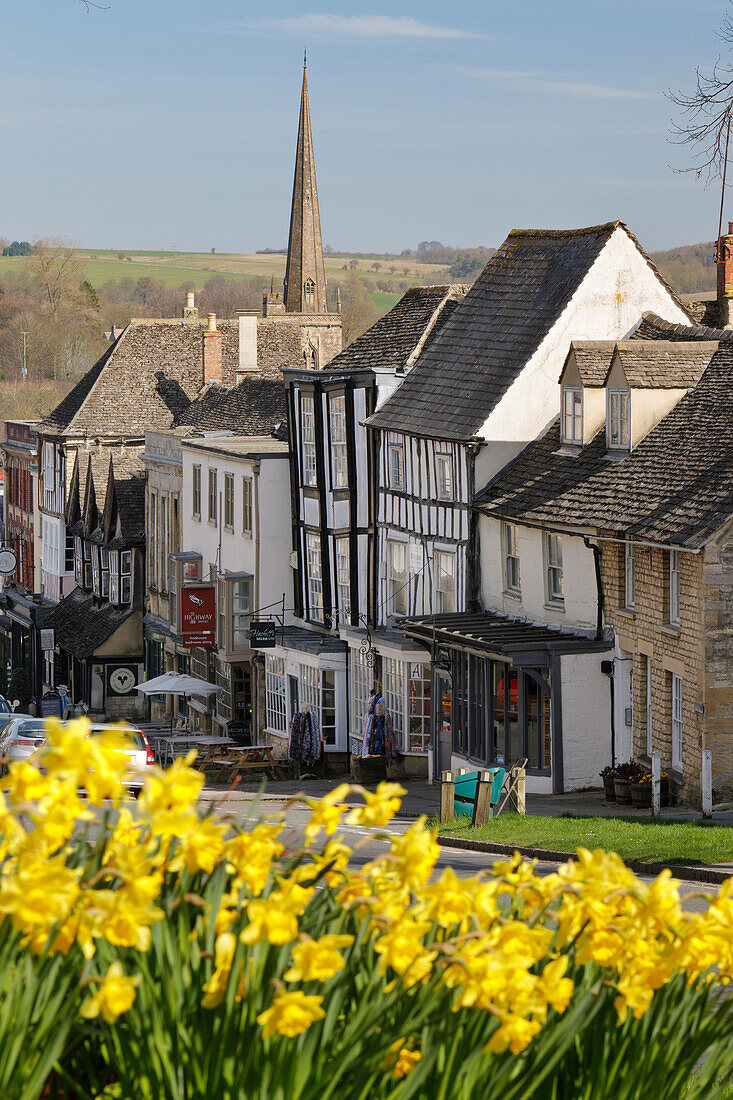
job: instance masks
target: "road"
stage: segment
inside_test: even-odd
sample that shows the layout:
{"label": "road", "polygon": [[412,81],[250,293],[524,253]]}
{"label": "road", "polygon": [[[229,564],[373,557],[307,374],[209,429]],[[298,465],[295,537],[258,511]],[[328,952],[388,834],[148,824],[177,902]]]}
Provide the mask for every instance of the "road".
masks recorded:
{"label": "road", "polygon": [[[285,830],[282,838],[287,847],[300,847],[304,837],[304,829],[311,812],[303,805],[292,805],[286,808],[286,800],[266,799],[253,808],[253,798],[237,798],[226,801],[219,809],[240,821],[246,820],[248,816],[275,815],[285,810]],[[506,857],[501,855],[451,848],[444,848],[437,864],[436,873],[450,865],[459,877],[469,877],[490,868],[495,861]],[[356,826],[343,826],[338,830],[345,843],[355,850],[350,863],[355,867],[362,866],[387,850],[389,842],[371,839],[364,828]],[[684,909],[689,912],[701,912],[707,907],[705,896],[715,895],[718,887],[692,882],[683,884],[681,893],[693,895],[684,900]],[[408,829],[414,821],[399,818],[392,821],[384,832],[399,835]],[[557,871],[559,863],[551,861],[537,862],[537,870],[542,876]],[[641,876],[640,880],[648,883],[654,880],[651,876]]]}

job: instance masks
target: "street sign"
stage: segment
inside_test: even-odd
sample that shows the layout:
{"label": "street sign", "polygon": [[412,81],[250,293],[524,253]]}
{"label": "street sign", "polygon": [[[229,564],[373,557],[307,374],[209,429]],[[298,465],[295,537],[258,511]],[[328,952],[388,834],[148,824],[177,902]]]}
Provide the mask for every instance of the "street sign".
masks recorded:
{"label": "street sign", "polygon": [[0,574],[5,575],[9,575],[15,572],[17,565],[17,557],[14,551],[6,546],[0,549]]}
{"label": "street sign", "polygon": [[252,621],[250,625],[249,635],[251,648],[273,648],[276,644],[276,623],[273,621]]}
{"label": "street sign", "polygon": [[181,591],[180,606],[181,639],[183,646],[190,647],[216,648],[216,587],[212,585],[196,585],[183,586]]}

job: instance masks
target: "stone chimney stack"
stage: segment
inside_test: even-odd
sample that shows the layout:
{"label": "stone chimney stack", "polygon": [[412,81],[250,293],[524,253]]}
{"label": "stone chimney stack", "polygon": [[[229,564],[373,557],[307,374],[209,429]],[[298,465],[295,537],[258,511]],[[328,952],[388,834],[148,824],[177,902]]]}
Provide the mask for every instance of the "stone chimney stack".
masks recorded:
{"label": "stone chimney stack", "polygon": [[198,321],[198,310],[195,304],[195,296],[193,291],[186,292],[186,304],[183,310],[183,316],[184,320],[194,323]]}
{"label": "stone chimney stack", "polygon": [[733,327],[733,222],[729,222],[727,234],[721,236],[718,242],[717,259],[717,296],[719,321],[720,327]]}
{"label": "stone chimney stack", "polygon": [[250,375],[258,371],[257,343],[258,327],[258,315],[256,311],[237,310],[238,322],[238,345],[239,351],[238,358],[237,381],[241,380],[244,375]]}
{"label": "stone chimney stack", "polygon": [[203,334],[203,384],[217,383],[222,384],[222,335],[216,325],[216,313],[209,313],[207,327]]}

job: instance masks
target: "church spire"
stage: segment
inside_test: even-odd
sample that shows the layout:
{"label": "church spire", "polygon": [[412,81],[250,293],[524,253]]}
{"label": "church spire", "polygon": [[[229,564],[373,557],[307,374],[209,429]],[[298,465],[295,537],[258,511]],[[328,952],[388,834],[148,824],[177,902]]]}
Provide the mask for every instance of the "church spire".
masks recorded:
{"label": "church spire", "polygon": [[306,65],[304,56],[303,79],[287,259],[284,288],[285,308],[287,312],[307,314],[327,313],[326,286],[312,134],[309,106]]}

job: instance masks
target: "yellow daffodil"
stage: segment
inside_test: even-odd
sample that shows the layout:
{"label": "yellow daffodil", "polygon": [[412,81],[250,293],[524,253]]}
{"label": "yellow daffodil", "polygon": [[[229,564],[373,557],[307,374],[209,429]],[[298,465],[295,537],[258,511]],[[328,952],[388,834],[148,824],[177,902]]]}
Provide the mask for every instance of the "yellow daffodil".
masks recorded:
{"label": "yellow daffodil", "polygon": [[307,800],[307,804],[311,807],[311,817],[305,828],[306,845],[311,844],[322,829],[328,837],[333,835],[346,808],[343,804],[343,800],[349,792],[349,784],[342,783],[318,801]]}
{"label": "yellow daffodil", "polygon": [[107,1024],[113,1024],[118,1017],[129,1010],[135,999],[135,990],[141,979],[140,975],[129,977],[124,976],[122,965],[118,960],[110,965],[104,978],[97,981],[101,982],[96,993],[84,1002],[81,1008],[81,1016],[87,1019],[95,1019],[100,1013]]}
{"label": "yellow daffodil", "polygon": [[284,980],[290,982],[325,981],[344,967],[344,960],[339,950],[349,946],[354,940],[353,935],[340,935],[332,934],[315,941],[308,937],[292,948],[293,964],[284,974]]}
{"label": "yellow daffodil", "polygon": [[349,825],[361,825],[369,828],[386,826],[392,819],[399,809],[401,802],[401,798],[406,792],[404,788],[397,783],[380,782],[374,794],[365,790],[361,791],[365,804],[352,810],[346,820]]}
{"label": "yellow daffodil", "polygon": [[307,995],[299,991],[281,993],[276,996],[271,1007],[258,1015],[257,1021],[263,1028],[263,1037],[268,1038],[276,1034],[293,1037],[303,1033],[316,1021],[325,1018],[325,1012],[322,1007],[323,996]]}

